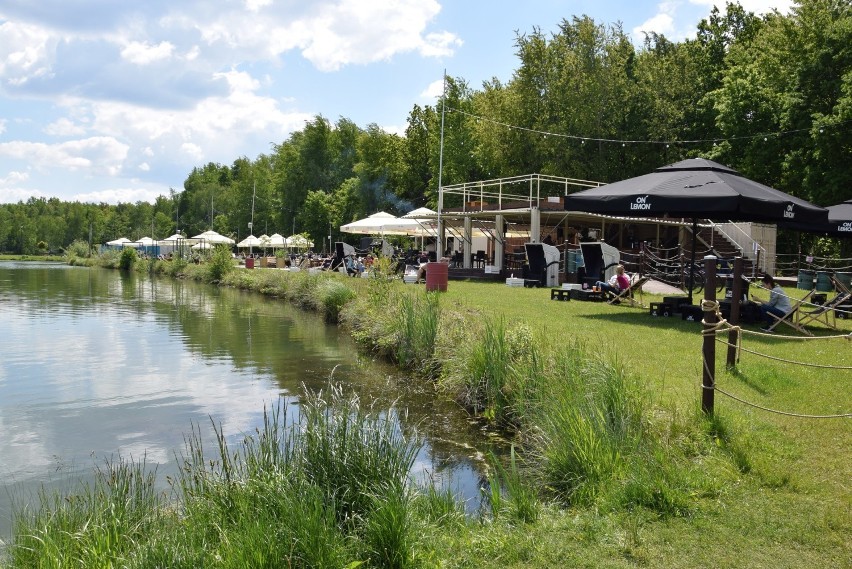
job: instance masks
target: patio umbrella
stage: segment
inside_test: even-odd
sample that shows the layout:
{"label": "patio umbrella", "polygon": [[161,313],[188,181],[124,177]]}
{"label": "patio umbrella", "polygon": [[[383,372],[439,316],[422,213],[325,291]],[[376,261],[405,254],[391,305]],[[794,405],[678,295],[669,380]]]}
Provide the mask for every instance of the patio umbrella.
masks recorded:
{"label": "patio umbrella", "polygon": [[203,241],[191,246],[191,249],[196,250],[198,250],[211,249],[214,245],[209,242],[205,241]]}
{"label": "patio umbrella", "polygon": [[[672,217],[693,218],[692,266],[695,261],[696,222],[698,218],[712,218],[736,221],[752,221],[770,223],[822,223],[827,221],[827,210],[773,188],[746,178],[731,168],[706,159],[689,159],[659,168],[648,174],[571,194],[564,198],[565,210],[621,216],[652,218]],[[692,281],[689,290],[690,304],[692,296]],[[690,271],[690,282],[694,278]]]}
{"label": "patio umbrella", "polygon": [[250,235],[236,245],[239,248],[249,248],[258,247],[262,245],[261,240],[253,235]]}
{"label": "patio umbrella", "polygon": [[105,245],[112,246],[123,246],[131,242],[128,238],[124,237],[119,238],[105,243],[107,244]]}
{"label": "patio umbrella", "polygon": [[812,224],[794,223],[784,224],[784,226],[789,228],[807,232],[827,234],[834,237],[841,237],[852,238],[852,199],[843,202],[826,208],[828,212],[828,218],[826,224]]}
{"label": "patio umbrella", "polygon": [[833,231],[840,235],[848,237],[852,237],[852,199],[846,201],[836,205],[827,207],[829,221],[834,227]]}
{"label": "patio umbrella", "polygon": [[208,230],[201,234],[194,236],[193,239],[202,240],[210,244],[224,244],[233,245],[235,241],[212,230]]}
{"label": "patio umbrella", "polygon": [[286,240],[281,234],[275,233],[269,237],[266,246],[273,248],[282,248],[287,246]]}
{"label": "patio umbrella", "polygon": [[[408,235],[407,230],[398,226],[404,225],[411,229],[419,225],[412,220],[403,220],[383,211],[381,211],[362,219],[340,226],[340,231],[345,233],[373,235],[379,234],[383,235],[387,234]],[[396,224],[397,228],[393,228]]]}

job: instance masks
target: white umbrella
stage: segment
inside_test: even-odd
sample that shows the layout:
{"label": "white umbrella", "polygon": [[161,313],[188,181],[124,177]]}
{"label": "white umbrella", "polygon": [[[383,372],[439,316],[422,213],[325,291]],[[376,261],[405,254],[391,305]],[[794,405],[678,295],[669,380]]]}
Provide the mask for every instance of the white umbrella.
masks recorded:
{"label": "white umbrella", "polygon": [[411,211],[400,217],[408,219],[416,219],[422,221],[430,220],[437,216],[437,212],[426,207],[422,207]]}
{"label": "white umbrella", "polygon": [[180,234],[176,233],[171,236],[160,241],[161,245],[164,242],[174,243],[180,240],[185,240],[186,238]]}
{"label": "white umbrella", "polygon": [[377,234],[386,234],[409,235],[408,231],[418,224],[412,220],[402,220],[386,212],[380,211],[365,218],[340,226],[340,231],[345,233],[374,235]]}
{"label": "white umbrella", "polygon": [[208,230],[201,234],[194,236],[192,239],[203,240],[211,244],[226,244],[233,245],[235,241],[212,230]]}
{"label": "white umbrella", "polygon": [[140,246],[145,247],[151,247],[157,245],[157,242],[153,239],[146,236],[141,238],[134,242]]}
{"label": "white umbrella", "polygon": [[209,249],[213,247],[214,245],[209,242],[203,241],[192,246],[191,249],[196,250]]}
{"label": "white umbrella", "polygon": [[258,238],[253,235],[250,235],[236,245],[239,248],[247,248],[258,247],[262,245],[262,241]]}
{"label": "white umbrella", "polygon": [[131,242],[128,238],[124,237],[119,238],[105,243],[107,244],[105,245],[112,246],[123,246]]}
{"label": "white umbrella", "polygon": [[285,238],[281,235],[277,233],[275,233],[269,237],[269,241],[267,242],[267,246],[274,248],[279,248],[287,246],[287,242]]}

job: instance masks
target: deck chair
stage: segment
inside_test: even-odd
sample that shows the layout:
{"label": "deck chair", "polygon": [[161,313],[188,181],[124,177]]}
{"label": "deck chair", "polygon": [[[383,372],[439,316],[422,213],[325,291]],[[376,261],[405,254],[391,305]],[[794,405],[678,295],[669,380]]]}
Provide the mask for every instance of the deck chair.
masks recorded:
{"label": "deck chair", "polygon": [[635,279],[631,279],[631,283],[629,287],[622,290],[612,298],[608,300],[608,304],[624,304],[635,307],[644,307],[644,305],[641,301],[637,301],[635,297],[636,292],[642,293],[642,288],[650,279],[650,277],[645,276]]}
{"label": "deck chair", "polygon": [[812,290],[800,300],[793,301],[790,310],[782,316],[777,316],[773,314],[769,313],[771,317],[775,320],[767,329],[771,333],[775,328],[781,324],[791,327],[801,333],[810,336],[814,335],[802,326],[799,321],[800,317],[800,307],[808,301],[815,292],[815,290]]}
{"label": "deck chair", "polygon": [[836,317],[837,309],[841,306],[849,303],[852,298],[852,293],[842,284],[832,277],[832,281],[837,292],[836,296],[829,301],[817,306],[812,310],[802,312],[801,316],[798,323],[802,326],[814,322],[819,322],[834,330],[838,330],[836,323]]}

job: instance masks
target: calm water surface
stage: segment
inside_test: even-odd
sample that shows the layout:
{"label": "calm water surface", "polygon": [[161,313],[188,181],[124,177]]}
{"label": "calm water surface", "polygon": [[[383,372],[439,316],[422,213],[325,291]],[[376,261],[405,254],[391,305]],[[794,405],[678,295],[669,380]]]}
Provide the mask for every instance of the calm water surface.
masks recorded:
{"label": "calm water surface", "polygon": [[160,481],[175,471],[175,453],[183,451],[184,435],[197,423],[208,432],[212,418],[234,442],[262,423],[263,408],[283,397],[295,408],[304,389],[327,389],[331,381],[359,394],[362,400],[386,406],[394,402],[407,412],[404,428],[417,430],[427,442],[417,459],[414,476],[454,487],[471,504],[478,500],[481,459],[491,442],[453,403],[437,400],[424,382],[407,378],[393,368],[359,357],[349,339],[316,316],[259,295],[175,280],[54,264],[0,262],[0,433],[0,539],[9,539],[13,504],[31,501],[39,487],[70,489],[77,481],[89,479],[94,466],[116,456],[145,460],[156,467]]}

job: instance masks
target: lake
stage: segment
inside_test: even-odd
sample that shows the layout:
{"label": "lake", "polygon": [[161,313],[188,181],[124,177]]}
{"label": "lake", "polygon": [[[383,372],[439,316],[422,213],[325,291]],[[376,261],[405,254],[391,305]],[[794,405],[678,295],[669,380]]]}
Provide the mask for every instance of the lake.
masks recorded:
{"label": "lake", "polygon": [[212,437],[211,420],[220,425],[233,444],[262,423],[264,409],[283,398],[295,408],[303,391],[326,389],[333,383],[382,408],[397,403],[406,430],[416,430],[425,439],[412,476],[450,487],[467,500],[469,510],[478,507],[482,461],[493,440],[454,403],[436,397],[429,382],[407,376],[396,369],[358,354],[349,337],[316,315],[260,295],[179,280],[49,263],[0,262],[0,431],[0,539],[9,539],[13,503],[31,503],[39,488],[70,490],[78,481],[90,479],[94,466],[118,457],[142,460],[155,467],[164,489],[166,476],[176,472],[176,454],[184,450],[184,437],[196,424]]}

